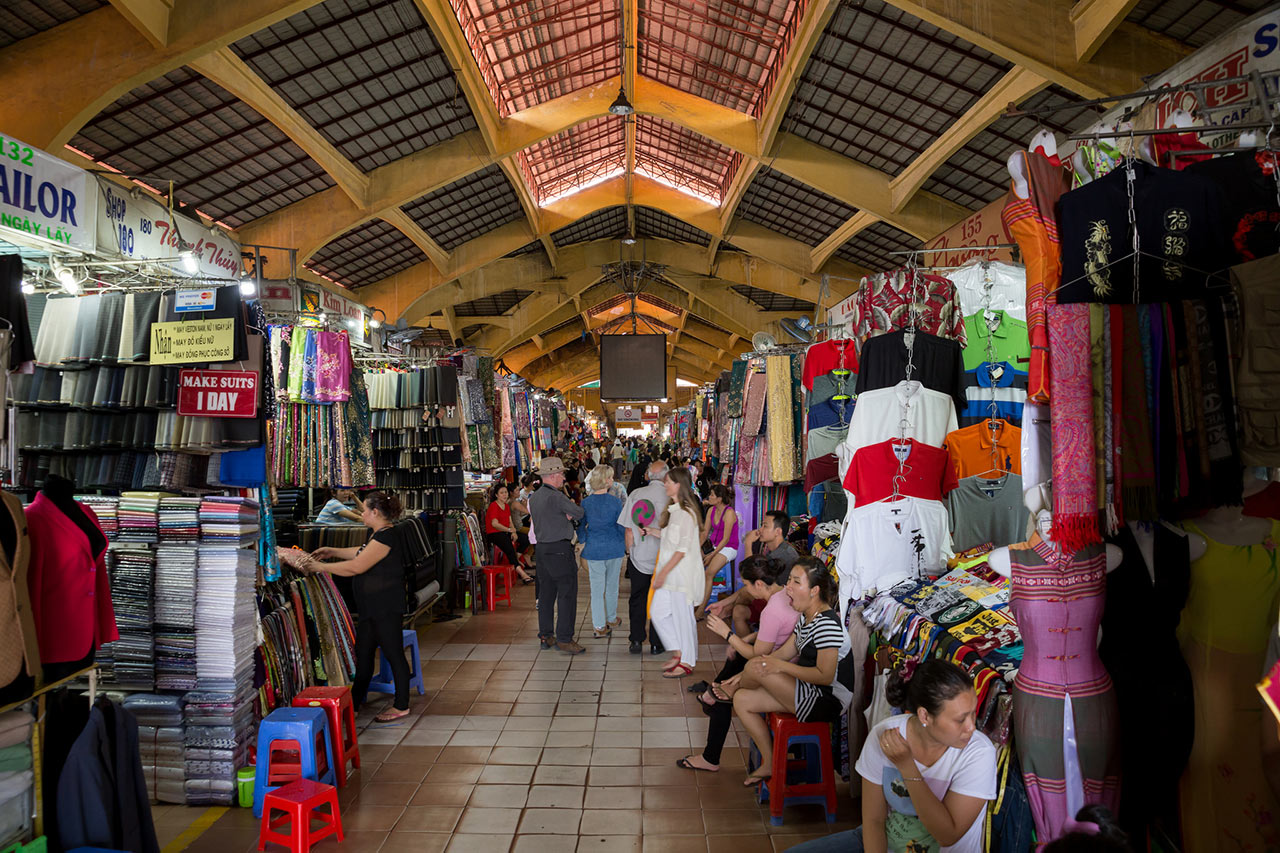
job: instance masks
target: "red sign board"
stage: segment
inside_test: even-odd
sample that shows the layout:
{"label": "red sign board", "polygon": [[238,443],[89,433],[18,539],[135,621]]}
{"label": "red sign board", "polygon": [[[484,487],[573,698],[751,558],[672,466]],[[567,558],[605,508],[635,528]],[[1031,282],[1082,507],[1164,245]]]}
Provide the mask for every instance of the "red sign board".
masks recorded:
{"label": "red sign board", "polygon": [[254,371],[232,370],[207,370],[185,369],[180,371],[177,413],[182,416],[226,417],[231,418],[251,418],[256,416],[259,384],[259,374]]}

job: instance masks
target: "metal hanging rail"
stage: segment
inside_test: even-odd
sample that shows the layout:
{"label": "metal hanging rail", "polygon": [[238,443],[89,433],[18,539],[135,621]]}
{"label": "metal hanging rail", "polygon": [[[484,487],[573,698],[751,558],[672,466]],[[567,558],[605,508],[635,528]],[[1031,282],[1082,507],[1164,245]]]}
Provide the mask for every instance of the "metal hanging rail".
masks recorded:
{"label": "metal hanging rail", "polygon": [[1125,94],[1074,102],[1048,105],[1026,109],[1018,108],[1011,103],[1001,117],[1034,117],[1072,110],[1078,110],[1084,107],[1116,104],[1126,101],[1157,97],[1180,92],[1192,93],[1212,88],[1244,82],[1255,82],[1254,75],[1240,75],[1208,81],[1188,82],[1174,86],[1143,90]]}

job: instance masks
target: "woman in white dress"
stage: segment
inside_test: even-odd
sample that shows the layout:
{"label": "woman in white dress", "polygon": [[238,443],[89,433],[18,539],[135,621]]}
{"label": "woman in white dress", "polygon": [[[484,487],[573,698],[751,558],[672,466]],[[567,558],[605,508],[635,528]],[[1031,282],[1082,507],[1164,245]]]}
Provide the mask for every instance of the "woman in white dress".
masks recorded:
{"label": "woman in white dress", "polygon": [[661,536],[659,553],[652,582],[653,593],[650,608],[650,618],[665,648],[673,654],[664,668],[664,678],[680,678],[691,673],[696,665],[698,649],[694,608],[702,599],[704,579],[700,548],[701,528],[701,507],[692,490],[692,478],[685,468],[672,468],[663,483],[671,502],[661,518],[659,527],[646,528],[647,535]]}

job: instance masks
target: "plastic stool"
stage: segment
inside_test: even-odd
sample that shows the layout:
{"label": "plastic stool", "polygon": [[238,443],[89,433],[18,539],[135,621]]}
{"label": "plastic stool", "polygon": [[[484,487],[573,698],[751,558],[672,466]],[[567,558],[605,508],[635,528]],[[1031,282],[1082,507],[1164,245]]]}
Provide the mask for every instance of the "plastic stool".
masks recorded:
{"label": "plastic stool", "polygon": [[469,591],[471,600],[470,608],[473,615],[478,614],[480,609],[481,587],[480,579],[482,570],[480,566],[466,566],[457,568],[457,573],[461,576],[459,581],[455,581],[455,588],[458,596],[462,596]]}
{"label": "plastic stool", "polygon": [[338,787],[345,787],[347,783],[347,765],[350,761],[357,770],[361,766],[354,707],[349,687],[335,687],[317,686],[304,689],[294,698],[293,707],[320,707],[325,711],[330,729]]}
{"label": "plastic stool", "polygon": [[[408,661],[410,665],[410,688],[417,688],[420,696],[425,695],[425,691],[421,665],[419,642],[416,630],[409,629],[402,631],[402,639],[404,648],[411,651]],[[370,683],[368,691],[387,694],[395,694],[394,676],[389,662],[383,654],[379,676]]]}
{"label": "plastic stool", "polygon": [[[771,825],[783,826],[783,810],[786,805],[824,804],[826,821],[832,824],[836,819],[836,798],[829,723],[801,723],[791,714],[768,713],[767,722],[773,736],[772,777],[760,786],[760,802],[769,801]],[[794,747],[801,753],[795,758],[788,757]]]}
{"label": "plastic stool", "polygon": [[[295,853],[305,853],[317,842],[334,834],[340,843],[344,838],[339,805],[335,787],[300,778],[267,794],[259,832],[257,849],[262,852],[269,841],[286,846]],[[288,834],[277,833],[273,829],[286,821],[290,824]],[[310,824],[314,818],[323,821],[323,826],[313,829]],[[330,807],[327,813],[316,809],[326,804]],[[272,812],[284,812],[278,818],[272,819]]]}
{"label": "plastic stool", "polygon": [[[332,741],[328,729],[328,719],[323,709],[316,707],[300,708],[280,708],[270,713],[259,725],[257,745],[257,761],[254,789],[254,816],[261,817],[265,796],[276,788],[300,778],[332,785],[335,777]],[[295,751],[299,759],[297,763],[284,759],[275,759],[274,752]],[[322,772],[319,768],[319,756],[324,755],[326,763]]]}
{"label": "plastic stool", "polygon": [[[486,566],[482,567],[486,586],[486,610],[494,611],[498,602],[505,602],[510,609],[512,605],[511,598],[511,590],[514,580],[514,572],[510,564]],[[503,582],[503,588],[501,594],[497,590],[497,581],[500,577]]]}

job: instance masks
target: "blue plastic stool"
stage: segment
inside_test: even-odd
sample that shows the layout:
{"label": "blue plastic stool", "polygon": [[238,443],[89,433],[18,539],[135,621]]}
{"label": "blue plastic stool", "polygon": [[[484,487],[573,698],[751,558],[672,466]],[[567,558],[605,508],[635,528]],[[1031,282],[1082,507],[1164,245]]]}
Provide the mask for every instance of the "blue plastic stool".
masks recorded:
{"label": "blue plastic stool", "polygon": [[[420,696],[425,695],[425,691],[421,665],[420,651],[418,635],[415,630],[402,630],[402,641],[405,649],[411,649],[410,664],[410,688],[417,688]],[[368,692],[373,693],[395,694],[394,678],[390,665],[384,653],[382,657],[379,677],[370,682]]]}
{"label": "blue plastic stool", "polygon": [[[298,777],[325,784],[335,785],[335,765],[327,717],[323,707],[291,707],[274,710],[258,724],[257,759],[254,788],[254,816],[261,819],[265,795]],[[293,741],[299,745],[299,762],[296,775],[288,779],[277,779],[276,784],[271,784],[272,744],[282,741]],[[318,756],[321,746],[327,762],[323,775],[318,774]]]}

